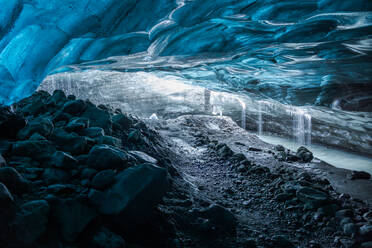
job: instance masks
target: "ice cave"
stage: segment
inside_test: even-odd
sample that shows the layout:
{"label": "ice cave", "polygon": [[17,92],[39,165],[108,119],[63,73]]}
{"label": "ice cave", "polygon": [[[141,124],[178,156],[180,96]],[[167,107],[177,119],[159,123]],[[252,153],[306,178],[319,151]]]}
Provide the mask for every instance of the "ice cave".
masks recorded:
{"label": "ice cave", "polygon": [[70,248],[81,247],[104,248],[289,248],[372,248],[372,2],[367,0],[0,0],[0,248]]}

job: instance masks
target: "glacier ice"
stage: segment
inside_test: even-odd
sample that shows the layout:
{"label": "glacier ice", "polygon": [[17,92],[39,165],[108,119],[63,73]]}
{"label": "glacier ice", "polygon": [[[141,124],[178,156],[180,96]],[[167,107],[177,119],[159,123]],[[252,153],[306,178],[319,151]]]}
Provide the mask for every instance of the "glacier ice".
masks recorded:
{"label": "glacier ice", "polygon": [[372,15],[372,3],[367,0],[344,1],[324,0],[297,1],[287,0],[151,0],[0,0],[2,8],[0,14],[0,102],[11,103],[32,93],[47,75],[76,69],[76,65],[91,68],[92,66],[123,71],[155,71],[159,74],[174,75],[211,89],[239,92],[251,92],[296,105],[312,104],[330,106],[337,100],[342,109],[371,111],[372,39],[371,33]]}

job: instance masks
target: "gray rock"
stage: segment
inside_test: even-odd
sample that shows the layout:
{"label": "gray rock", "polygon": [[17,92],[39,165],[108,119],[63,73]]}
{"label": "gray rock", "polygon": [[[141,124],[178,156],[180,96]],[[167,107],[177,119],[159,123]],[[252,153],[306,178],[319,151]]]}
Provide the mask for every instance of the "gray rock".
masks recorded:
{"label": "gray rock", "polygon": [[93,248],[124,248],[126,247],[124,239],[120,236],[110,231],[109,229],[102,227],[95,235],[93,238],[91,246]]}
{"label": "gray rock", "polygon": [[105,192],[93,190],[89,193],[89,199],[99,210],[102,214],[109,215],[116,215],[115,219],[118,225],[126,227],[130,227],[130,223],[134,224],[139,223],[151,213],[151,208],[162,199],[168,188],[168,182],[167,173],[165,169],[149,164],[144,164],[126,169],[117,175],[115,184]]}
{"label": "gray rock", "polygon": [[58,151],[53,154],[53,155],[51,163],[53,163],[54,166],[58,168],[65,169],[71,169],[76,167],[78,163],[78,162],[74,157],[64,152]]}
{"label": "gray rock", "polygon": [[12,155],[18,156],[29,157],[30,157],[38,161],[45,161],[49,160],[55,151],[56,150],[55,148],[49,141],[45,140],[29,140],[25,141],[19,141],[13,144],[12,149]]}
{"label": "gray rock", "polygon": [[302,146],[298,148],[296,155],[300,160],[300,161],[305,162],[311,162],[313,158],[313,153],[310,151],[305,147]]}
{"label": "gray rock", "polygon": [[325,193],[316,189],[309,187],[302,187],[297,190],[296,195],[298,199],[304,203],[305,203],[305,208],[308,209],[313,209],[318,208],[327,203],[328,203],[329,199],[328,195]]}
{"label": "gray rock", "polygon": [[237,224],[236,219],[232,213],[230,211],[223,207],[218,205],[213,204],[207,208],[200,211],[199,210],[193,211],[192,210],[192,215],[195,216],[195,215],[209,220],[214,227],[215,228],[213,228],[215,232],[226,233],[234,233]]}
{"label": "gray rock", "polygon": [[68,113],[72,115],[76,115],[80,113],[85,110],[86,104],[83,100],[78,99],[80,100],[72,100],[68,101],[63,105],[62,110],[64,112]]}
{"label": "gray rock", "polygon": [[143,152],[139,151],[129,151],[128,153],[138,160],[141,163],[147,163],[156,164],[159,162],[154,158],[152,157]]}
{"label": "gray rock", "polygon": [[86,109],[82,115],[81,116],[81,117],[85,117],[89,119],[90,121],[90,126],[93,127],[100,127],[104,129],[106,134],[110,135],[112,131],[112,119],[110,114],[105,110],[100,109],[90,103],[88,103]]}
{"label": "gray rock", "polygon": [[11,167],[3,167],[5,168],[0,168],[0,182],[4,183],[10,191],[11,192],[17,194],[23,193],[27,191],[28,189],[28,184],[27,180],[23,178],[23,177],[18,171]]}
{"label": "gray rock", "polygon": [[56,225],[62,236],[65,241],[73,242],[79,235],[89,224],[97,215],[95,211],[91,208],[76,199],[62,199],[56,201],[53,205],[53,217],[56,221]]}
{"label": "gray rock", "polygon": [[28,202],[22,205],[14,221],[11,225],[14,227],[17,241],[23,246],[28,246],[32,245],[36,241],[46,232],[47,228],[49,212],[50,211],[49,204],[44,200],[37,200]]}
{"label": "gray rock", "polygon": [[219,147],[220,146],[217,146],[218,152],[219,155],[223,157],[228,157],[233,155],[234,154],[232,150],[225,144],[221,144],[223,145]]}
{"label": "gray rock", "polygon": [[49,137],[53,131],[54,127],[54,126],[51,120],[47,118],[37,118],[33,120],[28,122],[26,126],[21,130],[18,132],[17,137],[18,139],[23,140],[30,138],[32,134],[37,133],[45,137]]}
{"label": "gray rock", "polygon": [[50,168],[46,168],[42,176],[43,180],[46,184],[63,183],[68,181],[70,177],[68,173],[63,170],[59,169]]}
{"label": "gray rock", "polygon": [[338,211],[337,211],[335,215],[338,219],[341,219],[345,217],[353,217],[353,215],[354,215],[352,210],[350,209],[343,209]]}
{"label": "gray rock", "polygon": [[360,227],[360,234],[364,240],[365,241],[372,241],[372,225],[364,225]]}
{"label": "gray rock", "polygon": [[123,151],[115,147],[107,145],[95,145],[89,153],[89,157],[87,163],[89,167],[99,170],[110,169],[124,169],[128,167],[128,163],[134,159]]}
{"label": "gray rock", "polygon": [[115,180],[115,175],[116,175],[115,171],[110,169],[111,170],[105,170],[100,172],[96,174],[92,180],[91,184],[90,184],[92,188],[101,190],[107,188],[113,184]]}

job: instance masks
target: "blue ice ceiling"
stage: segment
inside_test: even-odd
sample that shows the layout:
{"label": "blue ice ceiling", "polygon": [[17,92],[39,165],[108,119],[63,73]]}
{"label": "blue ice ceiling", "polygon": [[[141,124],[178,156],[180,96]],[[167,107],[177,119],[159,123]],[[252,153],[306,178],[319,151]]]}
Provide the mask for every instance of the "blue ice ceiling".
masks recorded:
{"label": "blue ice ceiling", "polygon": [[372,5],[370,0],[311,0],[305,1],[285,0],[120,0],[0,0],[0,102],[10,103],[29,95],[34,91],[46,75],[67,69],[66,65],[78,64],[113,57],[103,64],[112,63],[111,69],[157,71],[157,73],[170,74],[209,87],[232,91],[251,92],[276,99],[282,102],[300,105],[311,104],[330,106],[336,103],[349,110],[370,110],[372,103],[372,29]]}

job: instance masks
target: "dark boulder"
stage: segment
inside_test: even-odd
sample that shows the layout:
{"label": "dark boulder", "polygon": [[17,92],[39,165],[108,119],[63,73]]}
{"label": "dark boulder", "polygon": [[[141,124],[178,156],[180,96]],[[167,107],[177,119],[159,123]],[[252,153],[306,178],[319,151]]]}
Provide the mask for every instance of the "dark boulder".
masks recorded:
{"label": "dark boulder", "polygon": [[81,131],[80,134],[86,136],[90,138],[94,138],[92,139],[98,138],[105,135],[105,130],[104,132],[103,128],[99,127],[89,127],[91,128],[87,128]]}
{"label": "dark boulder", "polygon": [[109,170],[105,170],[98,173],[94,176],[92,180],[91,185],[92,188],[102,190],[107,188],[113,184],[115,180],[116,171],[110,169]]}
{"label": "dark boulder", "polygon": [[84,101],[79,99],[80,100],[74,100],[68,101],[63,105],[62,110],[63,112],[68,113],[72,115],[76,115],[79,114],[84,111],[85,107],[86,107],[86,103]]}
{"label": "dark boulder", "polygon": [[62,106],[67,100],[65,93],[61,90],[55,90],[51,96],[46,100],[46,105],[51,106]]}
{"label": "dark boulder", "polygon": [[12,114],[5,119],[1,121],[0,122],[0,138],[11,139],[11,140],[16,139],[17,133],[18,135],[19,130],[23,129],[26,125],[26,121],[24,117],[20,116],[21,115]]}
{"label": "dark boulder", "polygon": [[135,144],[136,144],[140,143],[142,139],[142,135],[140,131],[141,130],[136,129],[132,129],[129,133],[127,138],[128,142]]}
{"label": "dark boulder", "polygon": [[88,128],[89,128],[89,119],[85,118],[75,117],[71,119],[65,127],[64,129],[68,132],[81,132],[83,129]]}
{"label": "dark boulder", "polygon": [[151,215],[152,209],[162,199],[168,188],[167,170],[150,164],[143,164],[129,168],[123,171],[116,176],[116,181],[111,188],[104,192],[93,190],[89,193],[89,199],[97,208],[102,214],[109,215],[115,215],[115,221],[117,225],[126,228],[135,228],[131,225],[139,224],[147,219]]}
{"label": "dark boulder", "polygon": [[17,111],[25,115],[37,116],[38,115],[47,112],[48,110],[47,106],[45,104],[45,100],[51,95],[47,92],[43,91],[40,91],[36,92],[32,95],[22,100],[16,104],[17,108]]}
{"label": "dark boulder", "polygon": [[210,228],[206,228],[208,229],[205,231],[212,232],[209,234],[220,233],[231,233],[231,234],[235,233],[235,229],[237,224],[236,219],[232,213],[230,211],[223,207],[218,205],[212,204],[212,205],[205,209],[199,210],[195,210],[195,209],[191,211],[191,216],[198,217],[208,221],[205,223],[209,223]]}
{"label": "dark boulder", "polygon": [[122,147],[122,141],[120,139],[110,136],[98,136],[100,137],[95,138],[96,143],[99,144],[104,144],[113,146],[118,147]]}
{"label": "dark boulder", "polygon": [[63,169],[71,169],[76,167],[78,163],[78,162],[74,157],[64,152],[58,151],[54,153],[51,162],[55,167]]}
{"label": "dark boulder", "polygon": [[308,209],[315,209],[320,207],[324,205],[329,202],[329,198],[327,194],[319,190],[309,187],[302,187],[297,190],[296,195],[299,200],[305,204],[305,208]]}
{"label": "dark boulder", "polygon": [[28,189],[28,184],[27,180],[23,178],[23,177],[18,171],[11,167],[3,167],[5,168],[0,168],[0,182],[6,185],[9,190],[14,194],[20,194],[26,192]]}
{"label": "dark boulder", "polygon": [[360,227],[360,234],[362,237],[364,241],[372,241],[372,225],[364,225]]}
{"label": "dark boulder", "polygon": [[56,144],[57,144],[58,149],[72,154],[73,155],[78,155],[86,152],[87,146],[87,142],[88,144],[87,138],[80,136],[75,133],[69,133],[63,130],[64,129],[56,128],[51,136],[51,140]]}
{"label": "dark boulder", "polygon": [[124,239],[120,236],[112,232],[108,229],[104,227],[103,227],[95,234],[91,243],[91,247],[94,248],[124,248],[126,247]]}
{"label": "dark boulder", "polygon": [[84,168],[81,172],[80,178],[81,177],[83,179],[91,179],[97,172],[97,170],[90,168]]}
{"label": "dark boulder", "polygon": [[37,200],[28,202],[22,205],[15,219],[11,224],[12,228],[15,230],[16,242],[23,247],[27,247],[33,244],[46,232],[47,228],[49,212],[50,208],[48,203],[44,200]]}
{"label": "dark boulder", "polygon": [[285,151],[285,149],[283,145],[278,144],[278,145],[275,146],[275,150],[278,151]]}
{"label": "dark boulder", "polygon": [[6,161],[0,153],[0,168],[5,167],[7,166],[7,162]]}
{"label": "dark boulder", "polygon": [[64,170],[51,168],[46,168],[42,176],[43,180],[46,184],[62,183],[66,182],[70,179],[70,175],[66,172]]}
{"label": "dark boulder", "polygon": [[273,247],[283,248],[287,248],[296,247],[289,241],[288,237],[281,235],[274,235],[271,240]]}
{"label": "dark boulder", "polygon": [[37,133],[45,137],[49,137],[52,132],[54,127],[52,122],[50,119],[46,118],[37,118],[33,120],[28,122],[26,126],[21,130],[18,133],[17,138],[21,140],[24,140],[29,138],[35,133]]}
{"label": "dark boulder", "polygon": [[[3,227],[4,223],[5,224],[11,219],[15,212],[15,208],[14,199],[12,195],[4,184],[0,182],[0,227]],[[0,235],[1,237],[1,233],[0,231]]]}
{"label": "dark boulder", "polygon": [[100,127],[104,129],[106,134],[111,134],[112,130],[112,120],[111,116],[108,111],[97,108],[96,106],[90,103],[88,103],[86,108],[82,115],[80,116],[83,117],[88,118],[90,121],[90,126],[93,127]]}
{"label": "dark boulder", "polygon": [[360,179],[364,179],[367,180],[371,179],[371,175],[368,173],[364,171],[352,171],[352,172],[349,178],[352,180]]}
{"label": "dark boulder", "polygon": [[296,155],[302,163],[303,162],[311,162],[314,157],[313,158],[313,153],[310,151],[305,147],[302,146],[298,148]]}
{"label": "dark boulder", "polygon": [[77,199],[58,199],[52,206],[52,216],[56,223],[57,228],[60,232],[63,239],[72,243],[79,235],[89,224],[93,219],[97,216],[96,211],[86,205]]}
{"label": "dark boulder", "polygon": [[112,117],[113,125],[113,129],[116,131],[129,130],[129,128],[131,128],[133,124],[133,120],[126,115],[122,114],[117,114]]}
{"label": "dark boulder", "polygon": [[12,149],[12,155],[19,156],[30,157],[36,160],[41,161],[47,161],[52,156],[55,151],[55,148],[49,141],[45,140],[27,140],[25,141],[19,141],[13,144]]}
{"label": "dark boulder", "polygon": [[115,147],[107,145],[95,145],[89,153],[89,157],[87,163],[89,167],[99,170],[110,169],[124,169],[128,167],[128,162],[132,161],[133,159],[129,154]]}

